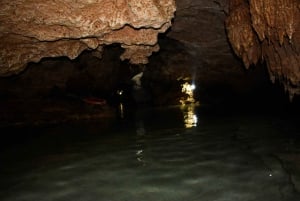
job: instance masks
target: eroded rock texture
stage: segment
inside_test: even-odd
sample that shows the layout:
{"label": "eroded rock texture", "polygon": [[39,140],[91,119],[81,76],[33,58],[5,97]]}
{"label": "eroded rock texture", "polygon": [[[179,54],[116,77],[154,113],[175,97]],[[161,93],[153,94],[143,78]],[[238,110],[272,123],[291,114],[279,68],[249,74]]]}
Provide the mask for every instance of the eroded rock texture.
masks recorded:
{"label": "eroded rock texture", "polygon": [[300,94],[300,0],[231,0],[229,6],[230,10],[226,23],[228,37],[236,54],[241,57],[247,68],[252,64],[255,64],[259,61],[265,61],[267,65],[269,72],[272,81],[279,80],[284,86],[289,93],[291,98],[296,94]]}
{"label": "eroded rock texture", "polygon": [[148,63],[147,57],[159,49],[157,42],[157,35],[167,30],[170,26],[175,10],[175,0],[90,0],[86,1],[80,0],[56,0],[50,1],[28,0],[2,0],[0,10],[0,75],[9,75],[22,71],[28,62],[37,62],[44,57],[51,57],[66,56],[72,59],[76,57],[85,49],[93,49],[101,52],[103,46],[114,43],[119,43],[125,50],[122,59],[129,59],[131,63]]}
{"label": "eroded rock texture", "polygon": [[193,56],[194,67],[205,67],[214,70],[218,68],[221,71],[238,67],[240,67],[236,59],[233,55],[227,40],[226,33],[224,27],[224,21],[226,17],[225,11],[227,6],[227,0],[217,0],[213,1],[201,0],[176,0],[177,9],[175,18],[171,30],[168,34],[168,36],[181,42],[186,46],[186,50]]}

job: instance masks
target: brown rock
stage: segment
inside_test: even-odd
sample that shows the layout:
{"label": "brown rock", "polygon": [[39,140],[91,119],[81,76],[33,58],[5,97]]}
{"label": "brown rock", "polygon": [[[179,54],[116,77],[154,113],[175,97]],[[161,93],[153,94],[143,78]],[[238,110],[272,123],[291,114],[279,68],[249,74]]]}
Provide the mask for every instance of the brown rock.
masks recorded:
{"label": "brown rock", "polygon": [[[14,0],[16,1],[2,0],[0,10],[0,38],[1,42],[0,47],[0,75],[9,75],[22,71],[28,62],[37,62],[44,57],[48,57],[67,56],[72,59],[76,57],[85,49],[97,49],[101,50],[101,46],[114,43],[119,43],[126,49],[124,58],[128,59],[133,63],[147,63],[147,56],[151,55],[151,51],[157,51],[157,37],[158,33],[165,32],[170,26],[175,10],[175,0],[118,0],[114,1],[108,0],[91,0],[87,1],[79,0],[74,1],[66,0],[45,1],[31,0]],[[138,50],[139,56],[134,55]]]}
{"label": "brown rock", "polygon": [[232,0],[230,3],[230,10],[229,15],[226,21],[226,26],[229,40],[236,54],[242,58],[247,67],[251,64],[256,64],[258,60],[265,61],[269,70],[270,77],[272,81],[279,80],[284,86],[289,93],[291,99],[296,94],[300,94],[300,1],[296,0]]}

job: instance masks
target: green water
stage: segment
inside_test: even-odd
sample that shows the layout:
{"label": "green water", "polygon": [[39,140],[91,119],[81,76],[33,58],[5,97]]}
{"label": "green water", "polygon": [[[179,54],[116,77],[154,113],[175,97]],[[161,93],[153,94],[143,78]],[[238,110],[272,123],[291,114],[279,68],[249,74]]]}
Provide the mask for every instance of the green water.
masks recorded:
{"label": "green water", "polygon": [[0,172],[0,200],[5,201],[118,201],[140,201],[144,200],[199,201],[295,201],[300,199],[297,189],[298,176],[297,161],[293,158],[300,155],[298,119],[281,114],[246,113],[210,112],[199,107],[168,107],[164,108],[149,108],[137,109],[119,118],[101,119],[91,122],[81,122],[26,128],[4,128],[1,133],[3,137],[0,158],[1,167]]}

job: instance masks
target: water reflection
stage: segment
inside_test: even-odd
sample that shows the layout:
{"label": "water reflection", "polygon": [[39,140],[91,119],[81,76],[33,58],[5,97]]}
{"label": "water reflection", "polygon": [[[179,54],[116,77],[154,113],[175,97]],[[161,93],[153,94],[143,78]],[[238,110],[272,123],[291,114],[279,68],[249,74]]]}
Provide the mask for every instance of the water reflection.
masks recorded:
{"label": "water reflection", "polygon": [[119,113],[119,117],[122,119],[124,119],[124,107],[123,103],[119,103],[119,108],[118,106]]}
{"label": "water reflection", "polygon": [[136,133],[138,136],[142,136],[146,134],[145,125],[144,127],[144,122],[141,118],[141,120],[137,120],[136,123]]}
{"label": "water reflection", "polygon": [[182,105],[181,107],[182,113],[183,111],[184,123],[185,127],[188,128],[196,127],[198,122],[198,118],[195,112],[195,108],[194,104],[191,104],[187,105]]}
{"label": "water reflection", "polygon": [[136,157],[137,161],[141,163],[143,165],[145,165],[144,156],[143,157],[144,151],[145,145],[144,147],[145,140],[145,136],[146,132],[143,120],[137,120],[136,123],[136,129],[137,141],[137,145],[136,143],[137,148],[135,152]]}
{"label": "water reflection", "polygon": [[[41,133],[37,139],[33,138],[25,144],[19,143],[0,153],[0,173],[1,177],[0,186],[0,201],[35,201],[64,200],[81,201],[85,200],[114,201],[127,200],[160,201],[165,200],[180,201],[187,200],[224,201],[230,200],[281,201],[298,201],[299,197],[291,178],[298,178],[293,174],[293,169],[289,172],[284,168],[286,164],[292,168],[297,166],[296,160],[298,143],[297,138],[293,139],[296,144],[287,152],[286,146],[289,141],[287,133],[297,135],[299,131],[298,125],[288,123],[280,117],[262,116],[255,115],[251,116],[223,116],[217,115],[208,117],[201,113],[201,123],[196,118],[200,108],[193,105],[187,105],[180,107],[175,107],[165,110],[148,110],[137,114],[136,118],[119,122],[128,124],[117,132],[97,127],[98,123],[92,125],[58,125],[29,131]],[[195,126],[201,124],[201,129],[182,129],[183,116],[186,127]],[[283,157],[293,157],[295,161],[294,166]],[[20,128],[19,133],[24,134],[24,128]]]}
{"label": "water reflection", "polygon": [[148,155],[149,150],[148,149],[148,143],[149,137],[150,139],[154,132],[148,132],[156,129],[159,130],[169,130],[169,128],[175,129],[182,129],[182,127],[189,128],[196,127],[198,123],[198,118],[196,112],[198,105],[196,104],[186,104],[178,106],[172,107],[168,109],[163,108],[159,108],[154,110],[144,109],[138,110],[135,112],[133,130],[135,134],[135,141],[134,152],[132,152],[136,161],[142,166],[146,166],[149,162]]}

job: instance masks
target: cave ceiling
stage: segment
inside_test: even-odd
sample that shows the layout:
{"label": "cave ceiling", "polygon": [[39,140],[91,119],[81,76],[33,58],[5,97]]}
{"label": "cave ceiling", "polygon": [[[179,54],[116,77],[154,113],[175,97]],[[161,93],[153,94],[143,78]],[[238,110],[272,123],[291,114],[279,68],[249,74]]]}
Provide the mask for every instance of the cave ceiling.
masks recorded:
{"label": "cave ceiling", "polygon": [[120,44],[125,50],[120,59],[127,59],[132,63],[148,63],[148,57],[154,52],[159,50],[157,43],[157,35],[166,31],[171,25],[171,20],[174,16],[175,6],[175,0],[169,0],[91,0],[87,1],[79,0],[60,0],[50,1],[28,0],[2,0],[0,10],[0,54],[1,58],[0,63],[0,75],[8,75],[17,73],[23,70],[28,62],[38,62],[44,57],[51,57],[66,56],[72,59],[76,58],[83,50],[90,49],[96,50],[100,52],[103,50],[103,46],[115,43]]}
{"label": "cave ceiling", "polygon": [[155,52],[159,51],[158,35],[162,33],[169,37],[182,43],[190,56],[190,65],[205,67],[212,70],[219,68],[219,72],[241,68],[242,62],[246,68],[261,63],[266,63],[270,77],[272,81],[280,81],[291,95],[300,94],[300,4],[299,0],[181,0],[114,0],[92,0],[86,1],[78,0],[74,1],[68,0],[42,1],[34,0],[3,0],[0,9],[0,75],[5,76],[18,73],[25,69],[27,63],[40,61],[43,57],[53,57],[66,56],[73,60],[82,52],[88,49],[102,52],[104,46],[117,43],[126,51],[120,56],[122,60],[128,59],[131,64],[148,63],[148,58]]}

